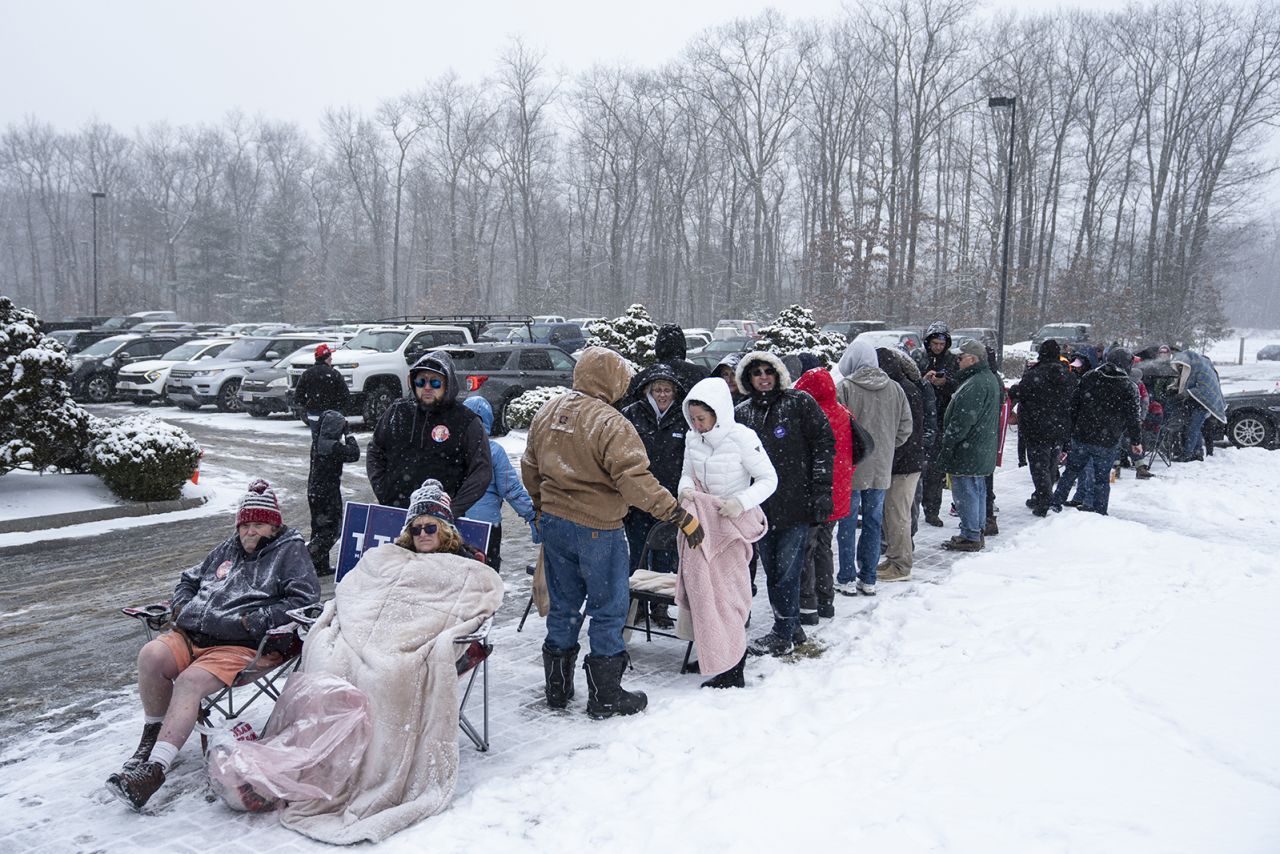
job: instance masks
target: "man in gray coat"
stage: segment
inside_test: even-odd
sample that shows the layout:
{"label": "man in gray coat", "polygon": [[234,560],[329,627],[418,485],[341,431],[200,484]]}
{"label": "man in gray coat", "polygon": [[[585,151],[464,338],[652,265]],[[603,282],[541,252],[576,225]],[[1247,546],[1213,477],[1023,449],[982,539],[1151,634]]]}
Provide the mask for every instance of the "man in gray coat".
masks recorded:
{"label": "man in gray coat", "polygon": [[[838,365],[842,378],[836,387],[838,400],[871,435],[875,445],[873,453],[857,463],[853,477],[851,513],[839,521],[837,532],[838,571],[836,590],[845,595],[875,595],[878,565],[880,558],[885,493],[891,484],[894,451],[911,437],[913,430],[912,413],[905,392],[879,367],[874,345],[855,339],[847,348]],[[859,515],[861,519],[861,537],[858,526]]]}

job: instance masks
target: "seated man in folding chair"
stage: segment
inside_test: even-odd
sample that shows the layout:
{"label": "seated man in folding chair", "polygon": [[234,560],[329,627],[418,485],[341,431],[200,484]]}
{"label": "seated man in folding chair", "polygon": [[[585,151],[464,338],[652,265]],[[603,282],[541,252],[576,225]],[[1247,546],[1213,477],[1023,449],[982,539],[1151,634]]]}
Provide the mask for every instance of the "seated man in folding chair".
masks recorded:
{"label": "seated man in folding chair", "polygon": [[243,668],[254,660],[260,641],[269,630],[291,622],[286,611],[318,603],[320,586],[302,534],[284,526],[277,499],[266,480],[255,480],[238,504],[235,533],[213,550],[200,565],[183,572],[170,601],[173,629],[144,645],[138,656],[138,684],[145,717],[142,737],[135,753],[107,782],[108,790],[139,810],[162,785],[169,767],[196,723],[202,698],[232,684]]}

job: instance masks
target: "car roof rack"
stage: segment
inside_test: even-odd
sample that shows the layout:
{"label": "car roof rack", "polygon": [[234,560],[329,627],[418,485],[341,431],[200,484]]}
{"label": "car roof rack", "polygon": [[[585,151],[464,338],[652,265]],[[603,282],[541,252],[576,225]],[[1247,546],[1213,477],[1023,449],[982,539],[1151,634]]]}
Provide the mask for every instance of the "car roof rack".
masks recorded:
{"label": "car roof rack", "polygon": [[494,324],[516,324],[530,327],[534,324],[533,316],[526,314],[459,314],[455,315],[403,315],[378,319],[376,323],[413,323],[466,326],[473,338],[477,338],[486,326]]}

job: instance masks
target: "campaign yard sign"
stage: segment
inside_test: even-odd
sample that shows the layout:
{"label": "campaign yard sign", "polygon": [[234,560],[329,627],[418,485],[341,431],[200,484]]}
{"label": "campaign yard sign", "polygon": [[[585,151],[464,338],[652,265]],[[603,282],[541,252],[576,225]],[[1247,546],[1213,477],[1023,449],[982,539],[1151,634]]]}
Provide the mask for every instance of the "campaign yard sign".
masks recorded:
{"label": "campaign yard sign", "polygon": [[[407,513],[406,509],[373,504],[347,502],[344,507],[343,521],[339,557],[335,573],[335,582],[340,582],[345,574],[356,565],[364,551],[395,540],[403,529]],[[455,524],[465,541],[481,551],[487,552],[492,527],[489,523],[465,518],[456,520]]]}

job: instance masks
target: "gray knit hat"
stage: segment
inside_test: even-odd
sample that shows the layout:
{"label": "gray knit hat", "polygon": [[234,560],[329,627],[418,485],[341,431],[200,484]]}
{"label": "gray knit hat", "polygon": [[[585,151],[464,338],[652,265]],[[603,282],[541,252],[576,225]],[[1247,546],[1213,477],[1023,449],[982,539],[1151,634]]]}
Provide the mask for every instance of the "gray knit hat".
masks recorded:
{"label": "gray knit hat", "polygon": [[451,499],[439,480],[429,478],[423,482],[420,488],[414,491],[411,495],[405,523],[405,531],[412,521],[419,516],[430,515],[453,525],[454,519],[451,509]]}
{"label": "gray knit hat", "polygon": [[962,354],[973,356],[983,361],[986,361],[987,355],[985,346],[979,341],[975,339],[967,339],[960,345],[959,349]]}

